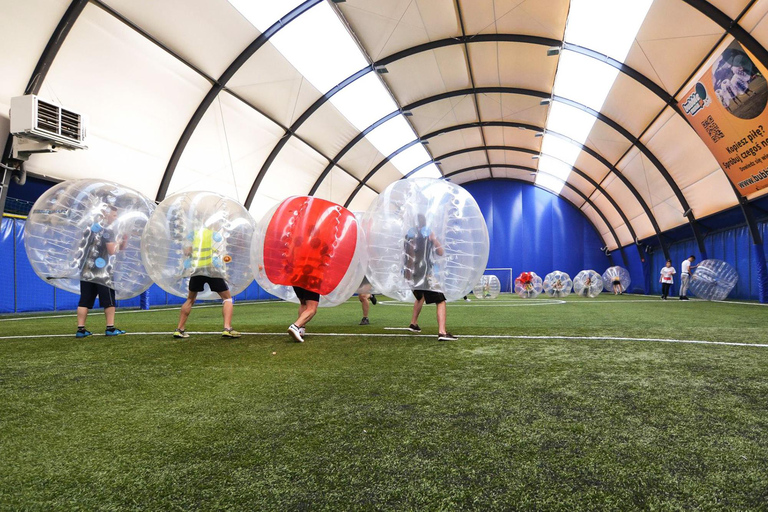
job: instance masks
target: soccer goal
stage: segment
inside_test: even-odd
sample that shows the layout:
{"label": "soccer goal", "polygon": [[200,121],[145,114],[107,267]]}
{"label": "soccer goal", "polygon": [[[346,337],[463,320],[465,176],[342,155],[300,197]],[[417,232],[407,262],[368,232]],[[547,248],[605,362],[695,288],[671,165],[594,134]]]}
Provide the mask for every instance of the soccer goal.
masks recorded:
{"label": "soccer goal", "polygon": [[510,293],[513,291],[514,281],[512,272],[512,268],[486,268],[483,275],[495,275],[499,279],[500,285],[500,289],[502,293]]}

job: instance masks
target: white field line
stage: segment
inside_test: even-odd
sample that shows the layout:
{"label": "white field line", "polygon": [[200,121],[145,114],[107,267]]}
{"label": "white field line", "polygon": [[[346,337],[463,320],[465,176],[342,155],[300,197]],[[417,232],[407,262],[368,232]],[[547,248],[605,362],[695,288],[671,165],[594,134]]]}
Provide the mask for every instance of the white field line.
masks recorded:
{"label": "white field line", "polygon": [[[459,339],[500,339],[533,340],[609,341],[647,342],[693,344],[768,348],[768,344],[676,339],[656,338],[646,338],[599,336],[540,335],[536,336],[514,335],[483,335],[461,334]],[[378,333],[309,333],[308,337],[347,337],[384,338],[408,337],[435,338],[435,334],[400,334]],[[67,338],[75,338],[74,334],[56,334],[54,335],[34,335],[2,336],[0,340],[7,339],[18,339]],[[288,337],[287,332],[242,332],[241,335],[256,336],[275,336]],[[142,332],[130,333],[120,336],[163,335],[171,337],[172,333],[168,331],[161,332]],[[196,332],[188,331],[189,335],[221,335],[221,331]],[[102,334],[95,334],[92,336],[106,336]]]}

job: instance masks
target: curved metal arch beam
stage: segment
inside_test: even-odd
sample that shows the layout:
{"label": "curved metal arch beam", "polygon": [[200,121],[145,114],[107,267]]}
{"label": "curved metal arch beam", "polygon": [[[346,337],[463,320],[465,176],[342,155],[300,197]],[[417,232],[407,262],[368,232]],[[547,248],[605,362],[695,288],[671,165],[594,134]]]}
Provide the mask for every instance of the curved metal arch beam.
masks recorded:
{"label": "curved metal arch beam", "polygon": [[[294,122],[288,130],[289,135],[295,133],[298,128],[335,94],[374,69],[423,52],[450,46],[489,42],[503,42],[531,44],[550,47],[559,46],[606,63],[632,78],[652,92],[668,105],[674,105],[675,101],[666,91],[640,72],[616,60],[592,50],[556,39],[520,34],[477,34],[433,41],[402,50],[379,60],[348,77],[317,100]],[[270,166],[284,146],[286,142],[281,141],[273,150],[259,172],[246,200],[246,208],[253,199]],[[331,162],[321,174],[320,181],[328,174],[341,156],[331,159]],[[356,143],[365,136],[358,135],[352,142]],[[375,124],[364,131],[367,133],[379,124]],[[316,182],[311,195],[317,190],[318,182]],[[550,98],[548,93],[543,98]]]}
{"label": "curved metal arch beam", "polygon": [[[629,220],[616,202],[606,190],[586,173],[573,166],[573,171],[588,182],[610,202],[625,224],[634,240],[637,240],[637,236]],[[486,146],[482,147],[466,148],[441,155],[439,158],[445,159],[472,152],[484,150],[486,148],[490,150],[495,150],[519,152],[534,155],[539,155],[539,152],[531,149],[511,146]],[[546,155],[560,161],[558,158],[551,155]],[[516,168],[521,168],[521,166],[510,166]],[[491,166],[481,166],[486,168]],[[503,166],[494,166],[495,167],[505,167]],[[621,247],[620,242],[617,246]]]}
{"label": "curved metal arch beam", "polygon": [[227,68],[206,95],[196,110],[183,132],[170,158],[159,187],[156,200],[160,202],[164,199],[177,165],[192,135],[205,114],[217,96],[225,87],[227,83],[252,55],[256,52],[273,36],[292,21],[312,7],[324,0],[306,0],[271,26],[254,40]]}
{"label": "curved metal arch beam", "polygon": [[[633,195],[651,222],[658,240],[665,253],[667,252],[666,246],[663,242],[660,228],[652,212],[643,198],[629,180],[608,161],[594,150],[556,132],[547,131],[553,135],[578,146],[585,152],[592,156],[605,166],[609,171],[617,176]],[[441,134],[464,129],[488,126],[515,127],[520,127],[540,132],[545,130],[541,127],[534,125],[504,121],[486,121],[450,126],[425,135],[419,140],[424,141]],[[361,181],[361,185],[353,191],[346,203],[348,205],[359,190],[388,160],[388,158],[381,162]],[[574,167],[575,172],[594,184],[595,189],[599,189],[608,197],[598,184],[583,172]],[[637,238],[631,224],[623,214],[623,210],[617,208],[636,242]],[[427,162],[408,173],[404,177],[412,175],[431,162]],[[323,176],[321,176],[313,187],[314,190],[319,186]],[[341,151],[345,153],[352,147],[348,145]],[[531,154],[539,154],[539,152],[525,149]],[[446,158],[452,155],[444,155],[434,159]],[[398,153],[407,147],[398,149]],[[413,145],[415,140],[406,147]]]}
{"label": "curved metal arch beam", "polygon": [[[566,197],[556,194],[550,190],[528,181],[512,178],[485,178],[461,183],[470,183],[495,180],[505,180],[523,183],[539,188],[546,191],[555,196],[563,199],[574,206],[588,221],[599,235],[599,231],[593,222],[579,206]],[[564,185],[573,191],[594,209],[607,226],[619,249],[624,250],[617,235],[609,222],[600,209],[582,192],[568,182],[563,181]],[[458,170],[450,173],[445,176],[446,178],[475,170],[488,168],[484,166],[474,166]],[[536,172],[536,169],[523,166],[517,166],[506,164],[494,167],[505,168],[511,168],[529,171]]]}

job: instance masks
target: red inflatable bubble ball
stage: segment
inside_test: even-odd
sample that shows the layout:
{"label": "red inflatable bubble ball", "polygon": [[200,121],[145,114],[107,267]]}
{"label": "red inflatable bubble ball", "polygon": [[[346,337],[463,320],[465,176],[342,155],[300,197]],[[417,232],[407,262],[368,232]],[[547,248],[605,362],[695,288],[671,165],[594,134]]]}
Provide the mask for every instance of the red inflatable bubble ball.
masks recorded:
{"label": "red inflatable bubble ball", "polygon": [[296,286],[324,295],[331,293],[339,285],[349,269],[356,251],[358,236],[358,225],[353,213],[337,204],[326,200],[307,196],[288,198],[279,205],[269,221],[264,240],[263,266],[269,281],[277,285]]}

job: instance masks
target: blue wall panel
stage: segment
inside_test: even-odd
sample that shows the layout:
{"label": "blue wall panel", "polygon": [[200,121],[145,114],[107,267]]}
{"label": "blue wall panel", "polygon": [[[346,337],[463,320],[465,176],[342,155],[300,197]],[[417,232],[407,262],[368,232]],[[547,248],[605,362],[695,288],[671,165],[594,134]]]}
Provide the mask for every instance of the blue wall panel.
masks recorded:
{"label": "blue wall panel", "polygon": [[490,240],[490,253],[488,267],[512,267],[515,278],[521,271],[533,271],[542,277],[554,270],[563,270],[573,277],[581,270],[591,268],[602,274],[611,264],[609,258],[599,249],[604,245],[602,239],[581,211],[562,198],[532,185],[514,181],[494,180],[466,184],[465,188],[471,193],[478,203],[488,225]]}
{"label": "blue wall panel", "polygon": [[16,277],[17,288],[16,299],[16,308],[17,312],[36,311],[54,311],[54,287],[48,284],[37,276],[28,260],[23,242],[25,222],[16,220],[15,239]]}
{"label": "blue wall panel", "polygon": [[10,313],[15,311],[15,263],[16,261],[14,247],[14,228],[15,220],[10,218],[0,218],[0,260],[2,267],[2,271],[0,271],[0,313]]}

